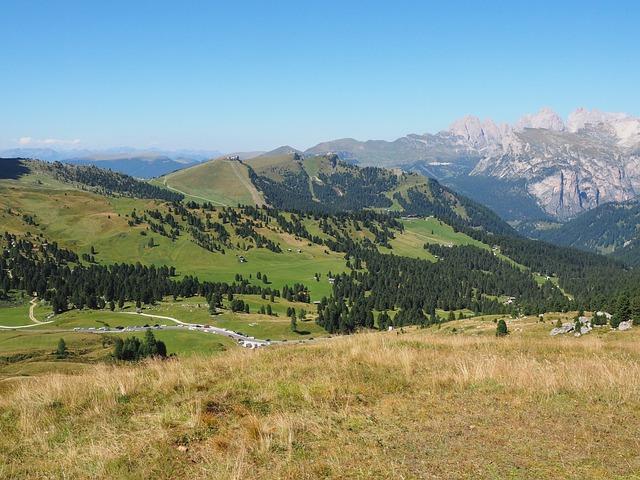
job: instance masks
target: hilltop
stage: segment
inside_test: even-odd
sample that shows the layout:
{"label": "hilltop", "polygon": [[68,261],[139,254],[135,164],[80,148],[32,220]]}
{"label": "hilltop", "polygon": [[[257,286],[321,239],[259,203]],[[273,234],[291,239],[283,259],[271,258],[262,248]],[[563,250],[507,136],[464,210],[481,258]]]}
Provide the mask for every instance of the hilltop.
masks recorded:
{"label": "hilltop", "polygon": [[198,201],[207,200],[217,204],[232,205],[247,203],[261,205],[265,203],[279,209],[326,213],[334,213],[372,209],[418,216],[434,215],[446,221],[501,234],[515,234],[513,229],[487,208],[422,175],[375,167],[359,167],[340,160],[337,155],[303,155],[289,147],[282,147],[271,152],[243,161],[236,158],[219,159],[179,171],[154,181],[158,185],[163,185]]}
{"label": "hilltop", "polygon": [[242,204],[264,205],[264,198],[250,182],[249,170],[245,164],[234,157],[222,157],[185,169],[181,169],[154,180],[153,183],[183,194],[196,201],[207,201],[217,205],[230,206]]}

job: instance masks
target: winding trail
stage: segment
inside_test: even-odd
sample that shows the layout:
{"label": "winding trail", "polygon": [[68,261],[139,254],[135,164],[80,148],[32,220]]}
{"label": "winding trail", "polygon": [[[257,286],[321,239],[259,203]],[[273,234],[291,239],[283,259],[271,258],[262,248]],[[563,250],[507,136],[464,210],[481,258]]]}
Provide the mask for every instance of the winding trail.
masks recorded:
{"label": "winding trail", "polygon": [[42,324],[44,322],[41,322],[35,317],[34,310],[37,305],[37,297],[33,297],[30,302],[29,315],[30,320],[34,323],[38,324]]}
{"label": "winding trail", "polygon": [[40,321],[35,317],[34,310],[37,305],[37,297],[33,297],[30,301],[29,313],[28,314],[29,318],[32,323],[31,324],[15,326],[4,326],[0,325],[0,329],[21,329],[35,327],[42,325],[53,323],[53,320],[47,321],[43,321],[45,322]]}

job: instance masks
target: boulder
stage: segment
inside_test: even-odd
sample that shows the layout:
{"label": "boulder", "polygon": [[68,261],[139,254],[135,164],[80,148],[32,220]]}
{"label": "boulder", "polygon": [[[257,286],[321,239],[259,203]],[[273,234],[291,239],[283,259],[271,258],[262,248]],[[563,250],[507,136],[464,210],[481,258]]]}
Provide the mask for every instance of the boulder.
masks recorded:
{"label": "boulder", "polygon": [[550,335],[552,336],[556,336],[556,335],[569,333],[573,331],[575,327],[574,323],[565,323],[560,327],[556,327],[551,330]]}
{"label": "boulder", "polygon": [[619,331],[623,331],[628,330],[632,328],[632,321],[630,320],[626,321],[623,321],[619,323],[618,329]]}

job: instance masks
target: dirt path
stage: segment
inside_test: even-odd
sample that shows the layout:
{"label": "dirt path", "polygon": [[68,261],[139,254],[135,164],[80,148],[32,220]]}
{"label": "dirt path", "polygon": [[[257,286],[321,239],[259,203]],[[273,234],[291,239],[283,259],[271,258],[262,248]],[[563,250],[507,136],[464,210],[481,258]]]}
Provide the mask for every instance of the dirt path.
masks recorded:
{"label": "dirt path", "polygon": [[37,298],[35,297],[31,299],[30,304],[29,313],[29,317],[32,322],[36,324],[42,324],[42,322],[38,321],[36,317],[35,318],[34,310],[37,305]]}
{"label": "dirt path", "polygon": [[253,202],[257,205],[262,205],[265,203],[264,200],[259,193],[254,185],[247,181],[238,170],[238,164],[232,160],[231,167],[234,173],[243,186],[248,190],[252,197]]}
{"label": "dirt path", "polygon": [[4,326],[0,325],[0,329],[21,329],[35,327],[42,325],[49,324],[53,322],[53,320],[47,321],[43,321],[45,322],[40,321],[35,317],[34,310],[37,305],[37,297],[33,297],[30,302],[29,313],[29,318],[32,323],[31,324],[15,326]]}

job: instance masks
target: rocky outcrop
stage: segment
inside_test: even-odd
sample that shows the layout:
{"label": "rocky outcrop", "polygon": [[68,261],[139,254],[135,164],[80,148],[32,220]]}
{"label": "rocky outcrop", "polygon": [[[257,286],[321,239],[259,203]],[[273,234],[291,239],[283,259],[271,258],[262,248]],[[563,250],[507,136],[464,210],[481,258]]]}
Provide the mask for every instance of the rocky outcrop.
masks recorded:
{"label": "rocky outcrop", "polygon": [[593,328],[591,321],[591,318],[584,316],[580,316],[576,321],[572,322],[563,323],[562,326],[556,327],[551,330],[550,335],[553,336],[574,332],[574,336],[580,336],[589,333]]}

